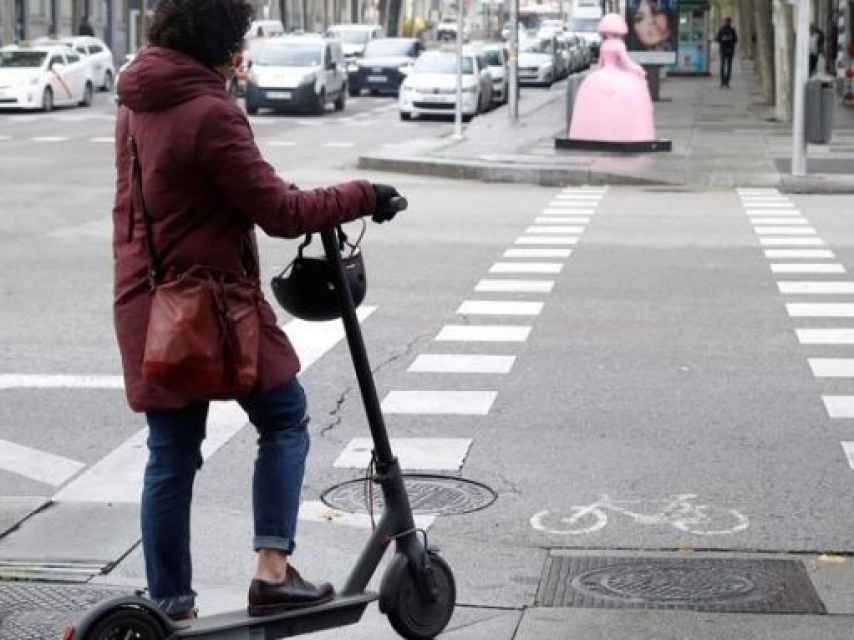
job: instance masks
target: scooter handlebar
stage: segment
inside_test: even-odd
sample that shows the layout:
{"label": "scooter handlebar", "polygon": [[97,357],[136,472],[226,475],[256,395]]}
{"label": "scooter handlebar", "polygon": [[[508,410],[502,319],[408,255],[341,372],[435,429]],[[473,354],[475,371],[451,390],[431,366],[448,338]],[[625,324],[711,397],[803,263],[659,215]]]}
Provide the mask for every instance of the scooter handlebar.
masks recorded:
{"label": "scooter handlebar", "polygon": [[392,197],[389,203],[392,209],[396,212],[400,212],[406,210],[408,207],[408,201],[405,197],[401,196]]}

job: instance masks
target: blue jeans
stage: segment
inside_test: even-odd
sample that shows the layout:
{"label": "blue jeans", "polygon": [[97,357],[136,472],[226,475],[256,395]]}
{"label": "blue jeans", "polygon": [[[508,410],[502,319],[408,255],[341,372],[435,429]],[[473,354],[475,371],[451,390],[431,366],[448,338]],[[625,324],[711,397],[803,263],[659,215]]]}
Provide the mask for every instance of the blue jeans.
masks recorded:
{"label": "blue jeans", "polygon": [[[182,409],[147,412],[149,457],[145,472],[141,508],[142,541],[150,597],[168,613],[181,613],[195,606],[195,593],[192,589],[192,569],[190,547],[190,509],[195,475],[202,465],[201,445],[205,435],[209,402],[202,402]],[[308,421],[305,394],[299,381],[295,378],[288,383],[265,392],[252,394],[239,402],[258,432],[258,450],[253,479],[254,549],[278,549],[292,554],[306,458],[309,448]]]}

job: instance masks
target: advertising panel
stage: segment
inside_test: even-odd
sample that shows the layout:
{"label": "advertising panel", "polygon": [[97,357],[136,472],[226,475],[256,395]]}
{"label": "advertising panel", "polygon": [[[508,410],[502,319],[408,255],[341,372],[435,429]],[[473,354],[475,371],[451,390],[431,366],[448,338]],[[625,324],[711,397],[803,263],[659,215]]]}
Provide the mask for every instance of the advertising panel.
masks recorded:
{"label": "advertising panel", "polygon": [[640,64],[651,65],[671,65],[677,63],[679,16],[678,0],[626,0],[626,19],[629,29],[627,40],[627,48],[632,58]]}

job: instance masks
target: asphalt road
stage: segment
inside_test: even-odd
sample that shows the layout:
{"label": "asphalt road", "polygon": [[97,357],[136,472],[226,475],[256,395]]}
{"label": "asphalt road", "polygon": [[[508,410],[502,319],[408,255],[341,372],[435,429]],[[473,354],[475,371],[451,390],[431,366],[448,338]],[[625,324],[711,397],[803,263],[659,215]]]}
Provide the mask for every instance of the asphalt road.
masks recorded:
{"label": "asphalt road", "polygon": [[[408,196],[412,208],[389,225],[368,225],[363,245],[369,281],[364,332],[392,437],[425,439],[409,467],[485,482],[499,497],[491,507],[465,516],[440,516],[430,523],[430,537],[455,568],[463,608],[455,622],[459,637],[511,637],[521,609],[533,605],[547,553],[553,548],[621,550],[707,549],[745,552],[854,553],[854,511],[847,500],[854,476],[842,443],[854,440],[853,427],[822,398],[852,393],[848,377],[817,377],[808,358],[851,358],[850,335],[798,334],[795,329],[851,328],[851,318],[802,316],[786,303],[845,303],[852,294],[782,293],[789,281],[847,282],[845,270],[854,260],[854,238],[841,197],[740,198],[735,192],[688,193],[611,187],[601,194],[527,186],[472,183],[357,172],[357,154],[378,144],[442,134],[448,122],[399,123],[393,100],[365,97],[351,101],[343,115],[252,118],[263,151],[285,178],[306,187],[357,177],[393,183]],[[0,399],[0,532],[56,497],[55,503],[0,539],[0,561],[63,561],[111,567],[102,582],[141,585],[145,578],[137,543],[134,469],[145,460],[137,439],[145,422],[127,409],[115,378],[120,372],[111,323],[112,106],[103,94],[94,108],[44,115],[0,114]],[[343,469],[338,456],[368,433],[344,343],[315,328],[299,326],[300,343],[317,353],[302,376],[311,404],[313,440],[295,563],[309,577],[342,581],[367,533],[366,520],[319,512],[316,503],[324,489],[362,475],[362,457]],[[249,488],[254,446],[253,431],[224,408],[214,447],[198,479],[194,508],[195,575],[204,607],[241,606],[252,565]],[[759,230],[799,211],[820,246],[760,245],[760,238],[793,237]],[[297,243],[264,238],[261,245],[264,274],[271,275],[293,257]],[[770,263],[835,264],[834,273],[772,273]],[[488,291],[482,280],[537,281],[538,292]],[[763,250],[831,250],[820,257],[767,257]],[[490,331],[524,326],[518,340],[483,341]],[[467,326],[479,340],[438,340]],[[566,250],[537,257],[505,252],[518,249]],[[577,244],[550,244],[542,238],[577,238]],[[116,474],[116,487],[95,472],[100,468]],[[533,272],[517,273],[521,263],[544,263]],[[378,623],[370,637],[394,637]],[[581,227],[547,232],[530,226]],[[854,610],[840,598],[835,611]]]}

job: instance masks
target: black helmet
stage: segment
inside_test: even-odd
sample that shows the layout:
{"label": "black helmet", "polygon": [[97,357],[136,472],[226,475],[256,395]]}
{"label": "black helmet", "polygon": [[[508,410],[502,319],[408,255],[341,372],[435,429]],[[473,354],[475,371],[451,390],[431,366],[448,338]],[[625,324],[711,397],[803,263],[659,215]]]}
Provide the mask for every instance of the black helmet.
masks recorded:
{"label": "black helmet", "polygon": [[[282,308],[292,315],[300,319],[310,321],[327,321],[341,317],[340,304],[335,291],[335,278],[332,264],[328,262],[325,256],[313,257],[303,255],[303,249],[311,243],[311,234],[307,234],[306,239],[299,247],[297,257],[280,273],[271,279],[271,286],[276,299]],[[338,230],[339,248],[342,252],[341,260],[346,279],[350,289],[354,304],[357,308],[364,299],[366,292],[366,275],[361,252],[357,244],[351,245],[346,242],[347,238],[340,226]],[[342,255],[346,245],[350,248],[349,255]]]}

